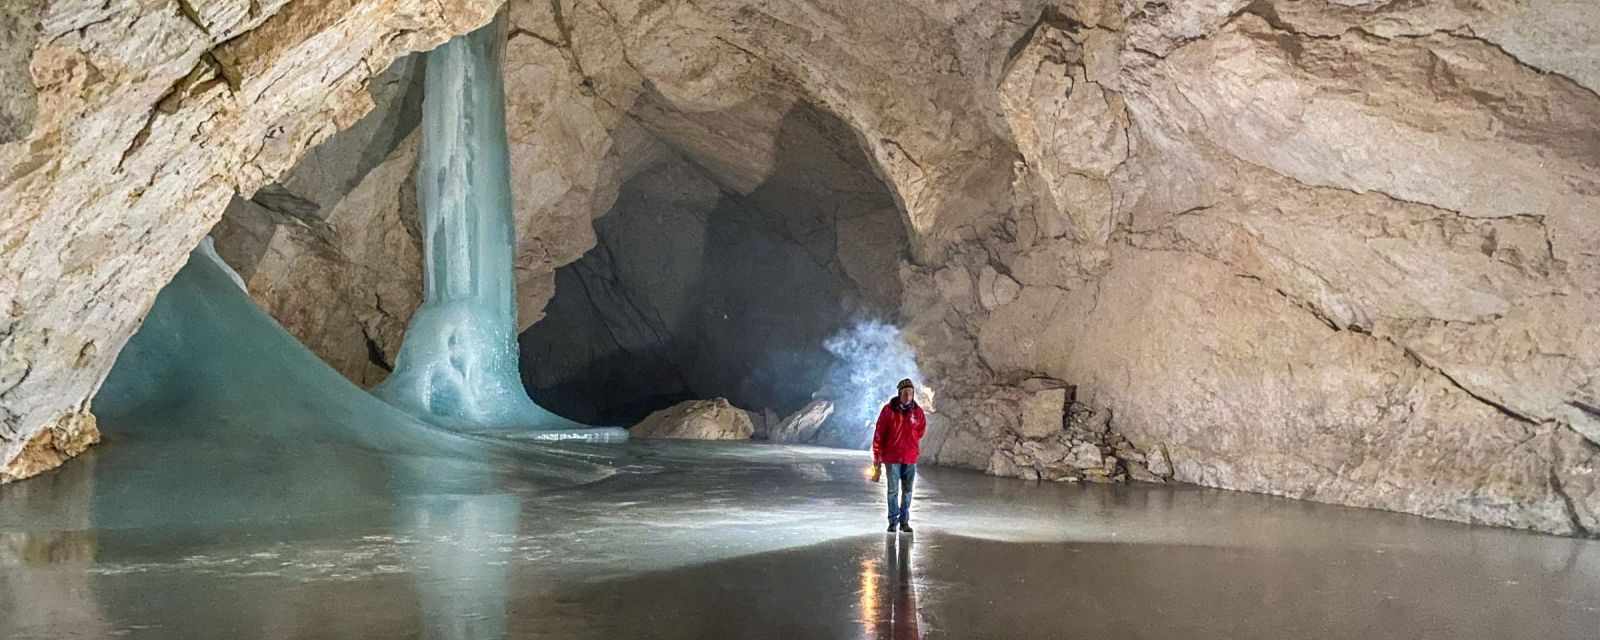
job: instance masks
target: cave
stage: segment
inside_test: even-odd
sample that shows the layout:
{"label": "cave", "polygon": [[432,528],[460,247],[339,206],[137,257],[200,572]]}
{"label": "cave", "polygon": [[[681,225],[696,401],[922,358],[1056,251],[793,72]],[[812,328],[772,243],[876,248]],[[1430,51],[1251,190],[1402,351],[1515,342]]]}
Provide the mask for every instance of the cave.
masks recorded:
{"label": "cave", "polygon": [[1600,12],[1588,2],[1083,0],[1007,3],[494,0],[30,1],[0,6],[0,417],[0,637],[833,638],[848,637],[1591,638],[1600,621],[1600,400]]}
{"label": "cave", "polygon": [[[821,395],[866,393],[881,401],[891,395],[894,378],[871,390],[836,389],[850,382],[835,373],[848,364],[824,345],[855,323],[894,320],[899,292],[894,270],[908,251],[903,223],[891,195],[874,174],[852,131],[835,117],[802,102],[778,115],[775,132],[754,131],[771,142],[724,141],[710,152],[761,147],[774,149],[769,168],[752,189],[720,178],[708,166],[731,166],[751,159],[700,156],[661,137],[659,156],[621,185],[615,205],[595,222],[596,247],[555,273],[555,292],[542,319],[520,335],[524,379],[535,400],[559,413],[592,424],[635,424],[652,412],[689,399],[722,397],[749,411],[787,416]],[[718,119],[733,119],[745,114],[700,114],[698,127],[719,131]]]}

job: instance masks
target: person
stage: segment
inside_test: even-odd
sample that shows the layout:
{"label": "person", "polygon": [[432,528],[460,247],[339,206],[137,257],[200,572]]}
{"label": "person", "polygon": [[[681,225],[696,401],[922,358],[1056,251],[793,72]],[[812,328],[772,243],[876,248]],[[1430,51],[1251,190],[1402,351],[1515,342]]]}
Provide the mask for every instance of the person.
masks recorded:
{"label": "person", "polygon": [[910,379],[904,379],[897,384],[897,395],[883,407],[877,420],[872,445],[874,469],[872,478],[875,482],[886,469],[888,474],[887,485],[888,532],[912,532],[909,516],[920,442],[926,430],[926,416],[915,400],[915,385]]}

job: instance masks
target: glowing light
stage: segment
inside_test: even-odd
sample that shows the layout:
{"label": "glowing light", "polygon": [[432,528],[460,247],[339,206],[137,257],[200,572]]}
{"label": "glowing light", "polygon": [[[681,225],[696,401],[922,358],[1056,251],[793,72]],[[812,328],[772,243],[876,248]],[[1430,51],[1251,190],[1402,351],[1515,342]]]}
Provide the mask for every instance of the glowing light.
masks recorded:
{"label": "glowing light", "polygon": [[875,559],[871,557],[862,557],[860,563],[860,568],[858,572],[859,585],[858,590],[859,599],[858,604],[863,633],[861,637],[868,638],[875,637],[878,625],[878,583],[879,579]]}
{"label": "glowing light", "polygon": [[856,445],[864,448],[868,445],[879,408],[894,394],[894,384],[904,377],[921,383],[922,378],[913,349],[906,342],[897,326],[877,321],[869,320],[852,325],[826,340],[823,347],[839,360],[829,373],[828,382],[836,409],[832,420],[842,420],[855,427]]}

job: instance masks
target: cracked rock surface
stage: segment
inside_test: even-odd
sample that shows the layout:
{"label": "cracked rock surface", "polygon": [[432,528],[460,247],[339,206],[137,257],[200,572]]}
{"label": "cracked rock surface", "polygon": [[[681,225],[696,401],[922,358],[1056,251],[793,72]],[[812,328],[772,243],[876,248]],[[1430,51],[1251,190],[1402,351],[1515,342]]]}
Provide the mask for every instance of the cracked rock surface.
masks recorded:
{"label": "cracked rock surface", "polygon": [[372,0],[331,3],[302,0],[219,0],[166,3],[62,0],[48,3],[11,3],[0,17],[0,29],[27,37],[7,38],[0,59],[0,77],[6,78],[0,144],[0,201],[6,204],[0,228],[0,482],[38,473],[78,451],[96,436],[89,400],[163,284],[175,273],[236,192],[250,196],[290,167],[309,147],[357,121],[372,105],[364,86],[393,59],[489,21],[494,3],[469,0]]}
{"label": "cracked rock surface", "polygon": [[632,437],[649,438],[712,440],[749,440],[753,434],[754,426],[749,413],[731,405],[726,399],[719,398],[711,400],[687,401],[653,413],[629,430]]}
{"label": "cracked rock surface", "polygon": [[[506,76],[519,240],[517,270],[522,322],[537,331],[560,269],[596,246],[595,220],[612,211],[625,184],[673,157],[724,191],[747,195],[769,179],[791,147],[778,142],[783,115],[799,108],[825,112],[849,132],[895,208],[905,239],[896,264],[844,264],[850,276],[887,303],[941,401],[923,448],[928,461],[1032,478],[1168,480],[1565,534],[1600,532],[1600,254],[1600,10],[1584,0],[1452,3],[1255,0],[1078,0],[997,4],[974,0],[830,2],[511,0]],[[365,174],[314,181],[281,175],[309,145],[353,124],[368,102],[395,101],[363,86],[391,57],[487,20],[487,8],[464,2],[413,6],[399,1],[355,3],[342,20],[299,20],[269,41],[251,37],[303,3],[191,3],[197,11],[149,17],[137,27],[177,35],[133,41],[130,18],[59,2],[44,11],[29,69],[39,96],[31,116],[13,94],[0,101],[0,192],[21,205],[0,232],[0,379],[0,451],[11,457],[36,433],[71,431],[98,381],[155,292],[236,191],[278,217],[272,242],[242,243],[253,294],[302,290],[273,309],[280,320],[354,290],[362,300],[304,320],[297,334],[353,379],[378,375],[396,337],[365,294],[404,285],[408,271],[370,268],[411,259],[402,184],[384,168],[402,162],[404,132],[358,162]],[[343,76],[304,69],[306,52],[346,62]],[[312,208],[336,235],[288,225]],[[403,325],[406,302],[382,297],[381,307]],[[17,68],[4,51],[0,75]]]}

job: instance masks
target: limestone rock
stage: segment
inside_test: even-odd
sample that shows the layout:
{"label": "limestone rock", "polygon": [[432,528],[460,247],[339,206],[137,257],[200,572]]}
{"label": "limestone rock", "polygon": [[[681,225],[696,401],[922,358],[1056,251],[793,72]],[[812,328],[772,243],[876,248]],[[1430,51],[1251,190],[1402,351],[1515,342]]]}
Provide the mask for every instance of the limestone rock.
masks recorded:
{"label": "limestone rock", "polygon": [[29,60],[38,35],[38,19],[44,4],[43,0],[26,0],[7,3],[0,7],[0,87],[4,87],[0,97],[0,145],[27,138],[36,112],[36,90],[29,73]]}
{"label": "limestone rock", "polygon": [[725,399],[718,398],[713,400],[690,401],[653,413],[644,420],[630,429],[630,436],[641,438],[695,439],[700,440],[748,440],[754,432],[753,425],[747,412],[734,407]]}
{"label": "limestone rock", "polygon": [[[1335,331],[1279,295],[1203,260],[1174,254],[1141,254],[1137,260],[1118,260],[1090,314],[1067,304],[1040,320],[1018,316],[1023,325],[1087,329],[1075,349],[1051,351],[1064,357],[1043,363],[1001,341],[984,340],[987,361],[998,363],[1018,356],[1053,375],[1094,389],[1116,408],[1116,428],[1135,443],[1161,443],[1172,456],[1175,479],[1415,512],[1441,517],[1572,532],[1562,500],[1543,482],[1532,480],[1550,465],[1528,438],[1550,433],[1552,426],[1528,426],[1483,403],[1390,342],[1359,333]],[[1374,489],[1387,486],[1415,487],[1426,481],[1432,491]],[[1141,380],[1130,387],[1117,380]]]}
{"label": "limestone rock", "polygon": [[[399,349],[408,317],[421,304],[422,261],[420,241],[406,230],[405,218],[415,216],[414,199],[405,197],[416,162],[418,136],[413,135],[370,172],[342,199],[332,204],[324,219],[307,220],[288,217],[240,199],[231,204],[217,230],[220,255],[244,277],[253,299],[288,331],[340,373],[363,387],[372,387],[385,378]],[[250,228],[258,229],[266,237],[252,236]]]}
{"label": "limestone rock", "polygon": [[1017,282],[1008,275],[999,273],[991,266],[985,265],[979,276],[979,300],[985,310],[991,310],[1009,303],[1016,299],[1021,287]]}
{"label": "limestone rock", "polygon": [[1586,533],[1592,536],[1600,531],[1600,450],[1573,434],[1557,431],[1554,435],[1553,475],[1550,480],[1553,489],[1569,506],[1570,528],[1577,533]]}
{"label": "limestone rock", "polygon": [[973,278],[965,268],[957,267],[945,267],[933,273],[933,284],[936,290],[946,303],[960,312],[969,313],[975,311],[979,298],[974,287]]}
{"label": "limestone rock", "polygon": [[[602,250],[677,274],[638,279],[674,292],[699,266],[631,241],[596,245],[621,195],[640,210],[665,210],[672,190],[636,188],[656,175],[695,175],[717,196],[754,202],[737,219],[784,232],[784,247],[895,317],[941,401],[923,449],[928,461],[1044,480],[1161,479],[1561,533],[1593,534],[1600,505],[1592,470],[1600,418],[1580,407],[1600,404],[1600,259],[1599,104],[1596,53],[1600,17],[1589,2],[1294,2],[1287,0],[1073,0],[1055,3],[935,3],[922,12],[886,11],[872,0],[844,14],[803,3],[513,0],[506,82],[518,206],[520,307],[526,324],[546,313],[560,267]],[[56,2],[44,11],[27,70],[38,95],[7,89],[0,111],[24,137],[0,145],[0,196],[22,213],[0,230],[0,414],[0,452],[8,459],[55,417],[79,410],[154,293],[236,190],[287,215],[336,208],[353,176],[258,193],[312,143],[353,122],[378,95],[360,85],[391,58],[488,18],[480,3],[389,0],[331,5],[303,2],[206,3],[198,13],[210,36],[179,15],[138,15],[137,3]],[[618,334],[645,345],[682,328],[675,311],[713,308],[655,300]],[[1065,427],[1048,434],[1031,380],[1044,376],[1072,385]],[[828,172],[791,171],[796,160],[841,153]],[[350,341],[349,322],[319,324],[329,345]],[[580,369],[597,360],[551,353],[559,368]],[[0,76],[21,69],[10,48],[0,52]],[[335,237],[309,222],[299,244]],[[306,279],[304,301],[337,293]],[[716,247],[688,231],[663,241]],[[744,378],[703,377],[731,390]],[[615,312],[628,297],[596,297]]]}
{"label": "limestone rock", "polygon": [[1072,466],[1088,470],[1096,469],[1103,467],[1103,459],[1099,447],[1091,443],[1081,442],[1074,445],[1068,452],[1068,463]]}
{"label": "limestone rock", "polygon": [[1173,474],[1173,468],[1170,460],[1164,447],[1158,447],[1148,455],[1146,467],[1150,473],[1162,478],[1170,478]]}
{"label": "limestone rock", "polygon": [[[1102,244],[1110,237],[1112,205],[1111,190],[1106,179],[1128,156],[1127,117],[1120,96],[1106,92],[1098,82],[1087,77],[1081,31],[1073,34],[1046,23],[1035,30],[1033,37],[1011,62],[999,94],[1008,122],[1029,169],[1042,183],[1046,214],[1038,220],[1040,231],[1047,238],[1070,234],[1077,239]],[[1100,68],[1097,77],[1109,72]]]}
{"label": "limestone rock", "polygon": [[1064,388],[1042,390],[1030,394],[1022,400],[1021,415],[1018,425],[1018,433],[1024,437],[1037,439],[1047,437],[1060,431],[1063,427],[1063,417],[1065,409],[1066,392]]}
{"label": "limestone rock", "polygon": [[1165,478],[1152,472],[1143,464],[1135,462],[1127,463],[1128,479],[1139,482],[1154,483],[1158,484],[1165,483]]}
{"label": "limestone rock", "polygon": [[1208,36],[1240,11],[1250,5],[1252,0],[1127,0],[1124,4],[1124,14],[1129,16],[1125,31],[1128,39],[1127,47],[1136,51],[1149,52],[1157,56],[1165,56],[1182,45]]}
{"label": "limestone rock", "polygon": [[[290,167],[309,147],[356,121],[371,105],[363,85],[398,55],[430,47],[488,21],[496,4],[476,1],[365,0],[335,3],[296,1],[206,3],[194,18],[136,1],[53,2],[38,15],[40,28],[28,65],[35,94],[36,112],[25,138],[0,143],[0,201],[8,204],[0,238],[0,361],[29,372],[0,386],[0,459],[4,480],[43,469],[11,467],[25,447],[65,414],[80,414],[161,286],[175,273],[235,192],[251,194]],[[7,39],[2,68],[7,79],[15,77],[14,41]],[[7,98],[5,112],[14,119],[14,102]]]}
{"label": "limestone rock", "polygon": [[654,152],[647,141],[620,124],[624,114],[586,85],[591,82],[581,74],[572,51],[554,45],[568,35],[557,27],[549,2],[511,2],[512,34],[504,51],[508,138],[518,247],[514,263],[518,289],[519,324],[523,329],[537,321],[554,288],[554,270],[579,258],[595,244],[592,220],[607,212],[617,196],[617,186],[641,167],[650,165]]}
{"label": "limestone rock", "polygon": [[[1102,430],[1084,429],[1085,424],[1094,422],[1093,416],[1109,416],[1109,411],[1096,409],[1075,401],[1065,407],[1067,429],[1061,428],[1063,410],[1059,402],[1067,395],[1067,389],[1058,386],[1046,389],[1028,389],[1040,386],[1040,379],[1031,379],[1017,386],[1024,393],[1034,394],[1033,398],[1050,397],[1056,429],[1039,435],[1022,430],[1001,432],[991,438],[992,451],[983,470],[993,475],[1052,481],[1125,482],[1130,478],[1158,482],[1162,481],[1161,477],[1148,471],[1145,464],[1150,457],[1107,426]],[[1024,400],[1022,424],[1027,422],[1028,402]]]}
{"label": "limestone rock", "polygon": [[90,446],[99,442],[101,437],[94,415],[87,412],[66,414],[52,421],[43,429],[34,434],[25,444],[18,455],[0,470],[0,481],[7,482],[26,478],[57,467],[70,458],[83,452]]}
{"label": "limestone rock", "polygon": [[834,412],[834,404],[827,400],[814,400],[798,411],[784,418],[768,435],[768,439],[774,442],[797,443],[813,443],[817,441],[820,430]]}

